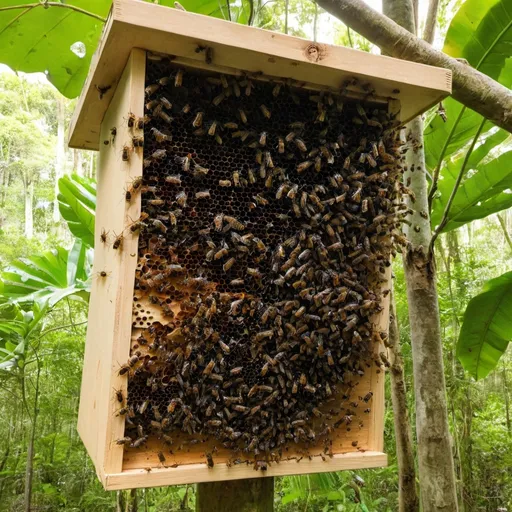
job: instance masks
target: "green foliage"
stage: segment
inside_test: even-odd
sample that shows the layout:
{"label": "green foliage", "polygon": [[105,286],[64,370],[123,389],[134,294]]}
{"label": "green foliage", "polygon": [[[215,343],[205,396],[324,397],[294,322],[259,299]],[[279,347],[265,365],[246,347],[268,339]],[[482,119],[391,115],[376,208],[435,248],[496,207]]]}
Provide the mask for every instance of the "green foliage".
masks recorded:
{"label": "green foliage", "polygon": [[[106,18],[111,5],[111,0],[70,0],[61,4],[65,6],[74,6],[83,12],[64,7],[49,6],[43,7],[43,2],[33,2],[33,0],[4,0],[0,7],[0,48],[6,48],[0,58],[2,63],[6,64],[16,71],[46,73],[48,79],[65,97],[72,98],[79,96],[88,73],[91,59],[99,40],[103,27],[102,19]],[[251,0],[234,1],[230,0],[182,0],[181,4],[189,11],[248,24],[251,12]],[[159,3],[170,7],[174,6],[174,1],[164,0]],[[1,10],[13,6],[21,6],[19,9]]]}
{"label": "green foliage", "polygon": [[[512,206],[512,193],[508,191],[512,186],[512,150],[503,154],[484,163],[477,162],[478,171],[468,173],[467,179],[463,181],[455,197],[450,210],[447,224],[444,229],[445,232],[459,227],[476,219],[482,218]],[[442,178],[439,182],[438,189],[441,195],[435,202],[431,217],[434,227],[439,224],[461,165],[466,156],[462,154],[446,165]],[[502,137],[504,132],[499,131],[496,135]],[[488,140],[489,143],[495,136],[491,136]],[[481,153],[473,152],[472,157]],[[475,169],[471,165],[468,169]],[[486,151],[488,146],[484,145]]]}
{"label": "green foliage", "polygon": [[[102,30],[103,23],[95,18],[67,8],[38,6],[21,9],[0,11],[0,47],[7,49],[2,55],[2,62],[8,65],[15,70],[27,72],[45,72],[49,80],[66,97],[71,98],[79,95],[88,72],[90,62]],[[109,0],[69,0],[66,4],[75,6],[103,18],[107,15],[110,5]],[[32,0],[4,0],[2,7],[33,4]]]}
{"label": "green foliage", "polygon": [[58,247],[39,256],[32,256],[26,259],[13,261],[6,271],[1,274],[2,279],[0,290],[2,294],[17,302],[36,302],[41,304],[46,303],[51,307],[64,298],[70,296],[88,300],[90,284],[88,280],[90,276],[91,256],[83,244],[78,239],[71,250]]}
{"label": "green foliage", "polygon": [[463,366],[473,377],[477,379],[486,377],[496,366],[499,359],[505,351],[512,338],[512,272],[508,272],[497,278],[488,281],[480,294],[471,299],[467,307],[457,346],[457,355]]}
{"label": "green foliage", "polygon": [[94,247],[94,230],[96,199],[96,181],[73,174],[62,177],[58,182],[59,190],[58,198],[59,204],[59,209],[62,216],[67,223],[71,233],[89,247]]}
{"label": "green foliage", "polygon": [[[507,87],[512,86],[512,61],[510,57],[510,46],[512,42],[512,0],[494,0],[487,2],[476,0],[468,0],[462,4],[452,21],[447,33],[443,50],[453,57],[466,59],[471,66],[487,74]],[[425,130],[426,163],[430,170],[441,169],[439,189],[433,201],[432,223],[434,227],[439,223],[458,174],[467,175],[470,170],[473,177],[481,172],[484,176],[478,179],[480,183],[485,181],[489,168],[481,161],[479,165],[474,162],[466,162],[463,153],[468,151],[467,145],[471,143],[478,148],[478,141],[484,141],[493,125],[451,98],[447,98],[443,103],[448,120],[444,122],[439,116],[434,117]],[[455,200],[459,211],[464,211],[464,217],[457,219],[457,223],[450,223],[445,227],[445,231],[508,206],[505,198],[501,196],[498,201],[490,203],[488,208],[474,208],[473,195],[461,187],[457,193]],[[496,160],[493,169],[499,173],[507,173],[508,169],[501,160]],[[491,137],[494,147],[505,140],[503,133],[499,138]],[[488,195],[487,200],[504,191],[494,189]],[[454,215],[452,210],[449,219],[453,221]],[[467,186],[472,187],[475,180]],[[455,156],[454,162],[449,160]],[[487,145],[488,150],[493,149]]]}

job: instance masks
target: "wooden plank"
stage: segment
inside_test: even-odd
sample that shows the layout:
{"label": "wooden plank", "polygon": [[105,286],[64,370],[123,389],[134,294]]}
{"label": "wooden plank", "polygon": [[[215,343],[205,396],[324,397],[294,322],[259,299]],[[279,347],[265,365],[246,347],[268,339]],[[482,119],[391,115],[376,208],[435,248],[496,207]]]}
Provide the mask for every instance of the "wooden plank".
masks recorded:
{"label": "wooden plank", "polygon": [[[135,176],[142,175],[142,153],[131,152],[129,162],[122,161],[122,146],[131,142],[132,132],[128,129],[126,119],[130,111],[139,116],[143,116],[145,61],[145,51],[134,50],[127,65],[101,127],[101,140],[110,142],[101,146],[98,175],[95,239],[94,279],[92,286],[79,415],[78,430],[96,467],[98,474],[105,472],[116,472],[121,470],[123,449],[114,442],[124,433],[124,418],[115,415],[122,405],[116,400],[115,393],[116,388],[126,394],[126,380],[118,376],[119,364],[127,360],[129,356],[134,275],[137,258],[137,237],[125,236],[121,247],[117,250],[113,248],[114,237],[123,233],[132,218],[137,218],[140,213],[140,197],[128,204],[124,197],[124,192]],[[109,244],[102,243],[100,237],[103,231],[109,231]],[[111,142],[111,130],[114,126],[117,131],[116,140]],[[98,274],[102,271],[107,272],[104,278]]]}
{"label": "wooden plank", "polygon": [[[197,52],[198,46],[213,48],[213,63],[239,72],[258,73],[283,79],[291,79],[337,90],[344,89],[344,82],[356,77],[360,84],[369,83],[377,96],[400,99],[402,103],[402,119],[406,122],[451,93],[451,74],[449,70],[372,54],[338,46],[321,44],[290,36],[165,7],[135,0],[114,0],[111,19],[107,25],[71,126],[70,147],[89,149],[99,149],[99,126],[108,105],[110,90],[100,101],[97,87],[115,86],[132,48],[137,47],[187,58],[202,66],[205,59],[204,52]],[[361,86],[350,87],[365,92]]]}
{"label": "wooden plank", "polygon": [[192,464],[176,468],[156,468],[124,471],[120,473],[107,475],[105,489],[110,490],[173,485],[204,482],[291,475],[326,472],[354,469],[382,467],[387,465],[387,455],[383,453],[374,451],[368,451],[335,455],[331,458],[327,457],[324,461],[321,457],[316,457],[311,460],[304,460],[298,463],[294,460],[273,464],[265,471],[255,471],[252,467],[245,464],[229,467],[225,464],[217,464],[212,468],[207,468],[206,464]]}

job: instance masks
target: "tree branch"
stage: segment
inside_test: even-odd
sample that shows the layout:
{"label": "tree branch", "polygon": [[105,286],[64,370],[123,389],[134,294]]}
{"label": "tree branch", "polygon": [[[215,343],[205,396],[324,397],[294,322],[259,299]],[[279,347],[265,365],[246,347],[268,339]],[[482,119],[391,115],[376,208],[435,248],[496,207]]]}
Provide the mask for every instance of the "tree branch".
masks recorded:
{"label": "tree branch", "polygon": [[416,37],[385,16],[366,5],[363,0],[317,0],[318,4],[328,12],[339,19],[378,46],[389,55],[402,59],[444,68],[451,70],[453,75],[453,97],[461,103],[477,112],[498,126],[512,133],[512,92],[486,75],[463,63],[433,48],[426,42]]}
{"label": "tree branch", "polygon": [[41,7],[47,8],[51,7],[55,7],[66,8],[94,18],[104,23],[106,22],[106,19],[98,15],[85,10],[75,6],[61,3],[57,2],[37,2],[39,3],[17,5],[13,6],[4,7],[0,7],[0,12],[4,11],[13,10],[26,9],[28,13],[28,11],[34,8]]}
{"label": "tree branch", "polygon": [[430,44],[432,44],[434,40],[435,30],[437,23],[437,15],[439,4],[439,0],[430,0],[428,12],[424,30],[423,39]]}

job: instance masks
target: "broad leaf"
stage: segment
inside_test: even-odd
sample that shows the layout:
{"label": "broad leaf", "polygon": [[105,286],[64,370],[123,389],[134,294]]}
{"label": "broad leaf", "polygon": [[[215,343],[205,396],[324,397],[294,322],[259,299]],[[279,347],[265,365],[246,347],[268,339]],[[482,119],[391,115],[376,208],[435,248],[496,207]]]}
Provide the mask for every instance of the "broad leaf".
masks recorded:
{"label": "broad leaf", "polygon": [[[2,62],[17,71],[30,72],[45,72],[50,82],[66,97],[71,98],[79,95],[88,72],[91,58],[98,42],[103,26],[103,21],[65,7],[38,7],[0,11],[0,48],[5,49],[0,57]],[[110,0],[67,0],[65,4],[74,6],[103,18],[107,16],[111,4]],[[34,4],[33,0],[4,0],[0,3],[2,8],[19,5]]]}
{"label": "broad leaf", "polygon": [[23,366],[26,353],[31,337],[41,331],[43,327],[44,320],[48,310],[48,304],[44,303],[40,305],[34,303],[31,310],[25,311],[17,304],[2,304],[0,307],[0,370],[8,370],[17,366]]}
{"label": "broad leaf", "polygon": [[485,285],[482,293],[471,299],[466,310],[457,346],[457,356],[465,369],[476,379],[484,378],[495,368],[501,356],[505,351],[512,338],[512,271],[489,281]]}
{"label": "broad leaf", "polygon": [[13,301],[26,302],[48,303],[50,307],[56,304],[60,300],[69,296],[75,296],[88,301],[90,285],[88,280],[90,273],[90,264],[84,248],[77,247],[77,242],[71,251],[59,247],[53,251],[49,251],[40,256],[35,256],[22,260],[16,260],[1,274],[2,282],[2,293]]}
{"label": "broad leaf", "polygon": [[[104,24],[102,20],[107,17],[111,4],[111,0],[69,0],[62,3],[62,7],[51,6],[43,7],[44,2],[35,2],[31,0],[2,0],[0,7],[0,48],[5,49],[0,56],[0,62],[6,64],[16,71],[46,73],[49,80],[62,94],[69,98],[73,98],[79,95],[88,73],[91,59],[99,40]],[[189,11],[243,23],[248,23],[251,4],[249,0],[236,1],[220,0],[181,0],[181,4]],[[174,7],[174,0],[160,0],[162,5]],[[1,10],[13,6],[24,6],[30,4],[37,7],[26,7],[19,9]],[[65,6],[74,6],[94,16],[73,10]]]}
{"label": "broad leaf", "polygon": [[[454,17],[447,33],[443,51],[453,57],[466,59],[471,66],[487,74],[507,87],[512,86],[512,63],[510,59],[510,48],[512,44],[512,0],[466,0]],[[443,103],[449,120],[445,123],[437,115],[425,129],[426,165],[432,170],[443,160],[458,151],[474,137],[482,120],[481,116],[463,106],[451,98],[447,98]],[[486,122],[481,133],[485,134],[493,125]]]}
{"label": "broad leaf", "polygon": [[[486,145],[482,151],[476,150],[471,157],[466,172],[466,178],[460,186],[450,209],[448,220],[443,232],[449,231],[473,220],[482,218],[512,206],[512,195],[509,191],[512,187],[512,150],[483,164],[479,163],[475,169],[471,163],[478,163],[479,158],[483,156],[483,151],[488,150]],[[431,219],[433,227],[437,226],[441,221],[447,202],[464,159],[464,154],[448,164],[438,184],[439,196],[434,199]],[[502,134],[498,132],[491,142],[496,142]]]}
{"label": "broad leaf", "polygon": [[94,230],[96,199],[96,181],[73,174],[72,176],[67,175],[59,179],[59,192],[58,197],[60,213],[67,223],[69,228],[73,235],[83,241],[88,247],[94,247]]}

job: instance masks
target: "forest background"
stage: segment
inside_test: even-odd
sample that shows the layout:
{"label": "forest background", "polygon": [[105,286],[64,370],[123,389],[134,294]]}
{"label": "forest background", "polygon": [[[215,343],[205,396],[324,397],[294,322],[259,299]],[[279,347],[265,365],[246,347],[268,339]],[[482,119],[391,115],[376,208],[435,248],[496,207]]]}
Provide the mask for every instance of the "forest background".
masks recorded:
{"label": "forest background", "polygon": [[[113,493],[103,491],[76,431],[82,360],[83,356],[92,261],[97,154],[66,148],[70,117],[87,71],[85,64],[66,84],[48,68],[48,77],[60,92],[41,75],[27,75],[0,68],[0,333],[0,510],[27,510],[27,498],[34,510],[98,511],[103,510],[157,511],[194,510],[195,492],[193,485]],[[450,98],[424,115],[426,164],[431,177],[439,173],[438,192],[433,196],[431,215],[433,228],[441,224],[454,184],[459,188],[451,200],[445,226],[436,242],[436,260],[449,419],[460,511],[512,511],[512,428],[509,405],[512,361],[506,350],[511,334],[512,317],[508,313],[508,326],[482,308],[482,294],[499,309],[512,304],[512,137]],[[276,479],[275,510],[344,511],[398,511],[398,476],[391,394],[388,382],[386,396],[385,443],[390,462],[387,468]],[[438,7],[435,46],[481,70],[509,88],[512,81],[512,1],[441,0]],[[378,49],[308,0],[278,0],[253,3],[250,16],[246,0],[220,6],[216,3],[192,0],[185,5],[189,10],[227,18],[265,28],[378,53]],[[415,438],[413,378],[407,298],[401,256],[394,258],[395,301],[407,394],[406,403]],[[464,331],[473,327],[471,316],[488,321],[502,333],[498,342],[482,335],[478,357],[463,357]],[[6,58],[0,6],[0,60],[16,68],[17,50]],[[78,41],[66,50],[81,58],[90,57],[89,41]],[[426,25],[428,2],[419,2],[419,27]],[[107,15],[108,2],[90,2],[100,17]]]}

